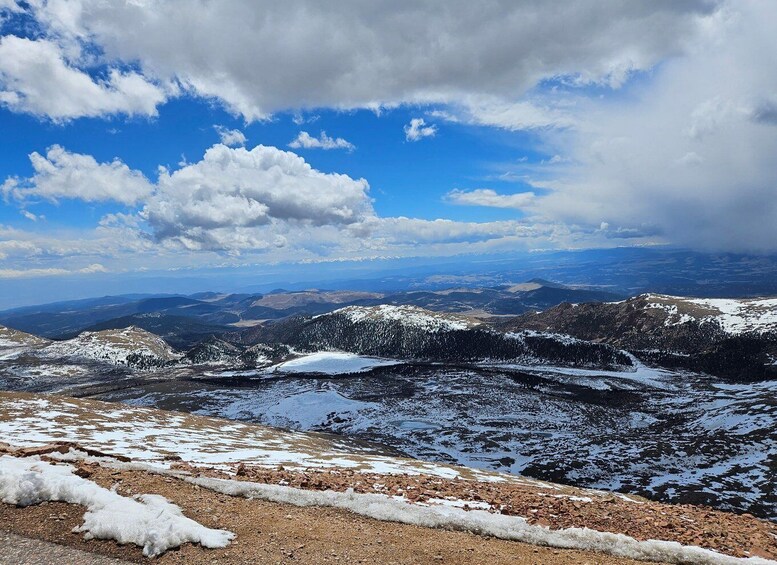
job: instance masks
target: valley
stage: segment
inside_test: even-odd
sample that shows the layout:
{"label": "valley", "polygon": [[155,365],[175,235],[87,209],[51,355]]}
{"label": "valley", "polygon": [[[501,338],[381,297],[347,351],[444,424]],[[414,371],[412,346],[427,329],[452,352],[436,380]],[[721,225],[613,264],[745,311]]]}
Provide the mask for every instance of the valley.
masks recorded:
{"label": "valley", "polygon": [[[726,311],[674,297],[644,295],[623,302],[567,304],[497,322],[405,305],[354,306],[330,305],[330,312],[295,316],[209,336],[185,351],[170,346],[162,337],[136,327],[82,332],[75,338],[54,341],[6,328],[0,338],[0,386],[7,390],[65,394],[263,424],[293,430],[326,432],[350,441],[367,441],[418,459],[523,475],[556,482],[641,495],[665,502],[703,504],[777,520],[777,485],[776,380],[769,378],[774,340],[773,302],[743,302],[741,312],[728,300]],[[742,353],[741,371],[701,371],[695,362],[710,364],[720,344],[746,337],[759,345],[762,357]],[[272,299],[287,306],[300,298]]]}

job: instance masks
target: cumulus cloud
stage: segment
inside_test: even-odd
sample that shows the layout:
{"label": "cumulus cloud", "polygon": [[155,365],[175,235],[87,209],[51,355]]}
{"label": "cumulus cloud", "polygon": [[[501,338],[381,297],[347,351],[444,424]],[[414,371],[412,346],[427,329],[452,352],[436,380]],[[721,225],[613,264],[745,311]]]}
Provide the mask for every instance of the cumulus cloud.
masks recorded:
{"label": "cumulus cloud", "polygon": [[343,174],[327,174],[316,170],[294,153],[259,145],[250,150],[216,145],[207,150],[201,161],[185,166],[171,173],[163,172],[160,176],[156,192],[148,201],[142,213],[153,229],[156,237],[162,240],[173,239],[190,248],[242,248],[275,246],[285,244],[276,232],[273,236],[271,230],[252,230],[248,229],[285,223],[308,225],[349,225],[374,214],[368,193],[369,185],[365,179],[355,180]]}
{"label": "cumulus cloud", "polygon": [[445,199],[447,202],[458,205],[477,206],[503,208],[523,209],[534,200],[535,194],[531,192],[527,192],[504,195],[496,193],[493,189],[477,189],[468,191],[455,189],[446,194]]}
{"label": "cumulus cloud", "polygon": [[407,141],[415,142],[427,137],[435,137],[438,128],[434,125],[427,125],[423,118],[416,118],[411,119],[410,123],[404,126],[405,137]]}
{"label": "cumulus cloud", "polygon": [[[651,3],[626,3],[615,0],[584,0],[560,10],[554,5],[540,0],[473,2],[466,0],[450,0],[442,9],[438,2],[426,1],[406,5],[386,0],[367,4],[349,0],[326,6],[312,0],[290,3],[235,1],[226,4],[192,0],[176,2],[125,2],[120,0],[30,1],[36,17],[53,37],[95,42],[110,60],[138,62],[146,76],[163,81],[176,81],[197,95],[221,100],[229,109],[249,120],[262,119],[279,110],[327,107],[342,108],[371,108],[402,103],[458,103],[470,96],[486,96],[513,102],[546,78],[565,77],[571,84],[602,84],[617,88],[635,71],[651,69],[657,62],[682,51],[716,4],[705,0]],[[332,28],[348,32],[331,34]]]}
{"label": "cumulus cloud", "polygon": [[57,120],[64,120],[85,116],[97,116],[120,113],[130,115],[156,115],[158,105],[167,98],[163,90],[138,73],[110,69],[106,78],[97,80],[68,61],[62,47],[54,42],[45,39],[33,40],[8,35],[0,38],[0,103],[12,110],[29,113]]}
{"label": "cumulus cloud", "polygon": [[106,163],[99,163],[90,155],[71,153],[56,144],[48,149],[45,156],[35,152],[29,155],[34,172],[32,177],[25,179],[8,178],[3,184],[2,191],[5,197],[23,201],[32,198],[41,198],[53,201],[60,199],[78,199],[90,202],[113,201],[132,206],[152,194],[153,186],[140,172],[131,169],[119,159]]}
{"label": "cumulus cloud", "polygon": [[295,139],[289,143],[289,147],[294,148],[318,148],[326,150],[339,149],[344,149],[350,151],[354,150],[355,146],[343,138],[334,138],[330,137],[322,130],[318,138],[312,137],[307,131],[301,131]]}
{"label": "cumulus cloud", "polygon": [[229,129],[220,125],[214,126],[219,136],[221,144],[231,147],[242,146],[246,145],[247,139],[243,132],[237,129]]}

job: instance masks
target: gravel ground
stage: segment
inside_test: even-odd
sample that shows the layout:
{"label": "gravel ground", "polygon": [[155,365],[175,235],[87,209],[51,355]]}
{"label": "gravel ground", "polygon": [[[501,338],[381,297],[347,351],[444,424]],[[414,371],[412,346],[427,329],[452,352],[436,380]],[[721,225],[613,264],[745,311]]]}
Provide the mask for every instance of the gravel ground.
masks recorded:
{"label": "gravel ground", "polygon": [[[590,552],[555,549],[484,537],[462,532],[454,532],[373,520],[332,508],[305,508],[226,496],[178,480],[140,472],[125,471],[119,472],[98,468],[91,479],[107,487],[116,485],[121,494],[153,493],[163,495],[181,507],[185,514],[210,527],[225,528],[238,534],[235,542],[225,549],[209,550],[189,544],[155,559],[153,563],[194,565],[207,563],[234,564],[294,563],[317,564],[325,563],[428,564],[536,564],[559,565],[572,563],[594,565],[636,564],[640,562]],[[71,532],[73,527],[82,523],[83,507],[61,503],[49,503],[23,508],[0,503],[0,528],[28,537],[44,539],[77,548],[134,562],[148,563],[137,547],[120,545],[110,541],[84,540],[82,536]],[[31,563],[92,563],[70,559],[50,559]]]}
{"label": "gravel ground", "polygon": [[739,557],[757,556],[777,560],[777,523],[759,519],[749,515],[718,511],[702,506],[664,504],[634,497],[618,496],[608,493],[548,483],[544,490],[539,483],[501,483],[453,480],[421,475],[380,475],[356,472],[345,469],[310,469],[305,471],[273,469],[241,464],[235,468],[237,476],[233,477],[217,471],[178,465],[185,470],[225,478],[233,478],[271,484],[279,484],[313,490],[333,490],[342,492],[351,488],[358,492],[402,496],[414,502],[425,502],[431,499],[449,498],[499,508],[502,514],[522,516],[530,523],[557,529],[588,527],[596,530],[625,534],[640,540],[654,539],[680,542],[685,545],[694,545]]}
{"label": "gravel ground", "polygon": [[120,565],[128,562],[96,554],[89,553],[69,547],[35,539],[31,539],[7,532],[0,531],[0,565],[50,565],[54,563],[66,564],[70,563],[82,565]]}

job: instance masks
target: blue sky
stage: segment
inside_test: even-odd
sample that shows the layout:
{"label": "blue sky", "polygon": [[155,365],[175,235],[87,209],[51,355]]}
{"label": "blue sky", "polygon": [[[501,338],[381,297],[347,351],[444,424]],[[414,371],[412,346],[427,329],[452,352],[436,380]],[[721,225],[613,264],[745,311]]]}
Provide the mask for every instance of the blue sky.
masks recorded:
{"label": "blue sky", "polygon": [[[494,131],[488,127],[429,122],[437,128],[436,136],[416,142],[407,142],[403,128],[412,119],[433,110],[427,108],[403,107],[375,112],[368,110],[339,111],[323,109],[305,115],[306,123],[296,124],[299,114],[281,113],[268,120],[248,124],[219,107],[187,95],[160,106],[158,117],[118,118],[83,118],[62,124],[50,123],[31,116],[4,110],[0,112],[0,131],[14,132],[15,136],[3,136],[0,147],[3,157],[1,175],[27,177],[33,173],[28,155],[35,151],[41,153],[54,144],[73,152],[93,155],[100,163],[117,158],[154,180],[159,165],[175,169],[182,160],[193,162],[200,159],[206,149],[219,141],[217,126],[243,131],[249,148],[259,144],[288,149],[288,145],[303,130],[317,137],[322,131],[331,136],[343,137],[357,147],[353,150],[296,149],[297,153],[315,168],[323,172],[344,174],[369,180],[377,212],[383,215],[404,215],[428,219],[440,218],[442,205],[447,218],[464,221],[511,219],[522,216],[520,210],[456,206],[444,203],[444,196],[454,188],[467,189],[487,186],[506,194],[532,190],[519,181],[498,179],[503,173],[520,171],[520,167],[552,158],[534,145],[532,132]],[[41,201],[27,208],[37,214],[45,214],[48,221],[74,225],[87,226],[106,213],[122,209],[109,203],[85,208],[81,202],[62,200],[56,203]],[[27,225],[13,205],[0,208],[0,221],[20,226]]]}
{"label": "blue sky", "polygon": [[238,0],[225,5],[203,0],[124,3],[118,0],[0,0],[0,276],[11,291],[34,279],[117,277],[239,268],[266,272],[276,265],[317,264],[329,274],[345,261],[351,262],[627,246],[673,245],[702,250],[771,253],[777,251],[777,163],[777,71],[761,54],[777,52],[774,5],[767,2],[682,2],[654,5],[583,1],[556,7],[537,1],[420,2],[414,7],[343,2],[325,9],[315,1],[286,5]]}

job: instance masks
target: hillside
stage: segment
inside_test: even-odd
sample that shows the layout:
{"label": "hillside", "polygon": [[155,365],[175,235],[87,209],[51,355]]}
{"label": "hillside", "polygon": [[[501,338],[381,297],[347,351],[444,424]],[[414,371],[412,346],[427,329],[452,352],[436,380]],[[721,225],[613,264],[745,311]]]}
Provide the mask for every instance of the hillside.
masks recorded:
{"label": "hillside", "polygon": [[555,335],[546,335],[534,332],[504,333],[476,320],[454,314],[435,312],[412,306],[381,305],[372,307],[348,307],[310,318],[298,317],[244,331],[240,338],[243,343],[281,343],[308,351],[333,350],[373,356],[441,362],[506,361],[526,363],[554,363],[568,365],[606,367],[632,367],[632,359],[608,345],[589,343]]}
{"label": "hillside", "polygon": [[96,332],[104,330],[117,330],[132,327],[139,328],[161,337],[171,345],[177,348],[186,349],[211,335],[223,333],[229,330],[227,326],[201,322],[197,318],[159,313],[158,311],[148,313],[134,314],[97,323],[82,330],[89,332]]}
{"label": "hillside", "polygon": [[45,345],[49,342],[47,340],[31,334],[3,326],[0,325],[0,348],[36,347]]}
{"label": "hillside", "polygon": [[[0,518],[18,534],[45,536],[45,532],[57,532],[65,544],[84,547],[77,534],[86,532],[88,537],[118,539],[143,547],[146,555],[156,555],[190,541],[214,548],[229,562],[239,562],[247,548],[265,552],[268,532],[294,530],[299,518],[308,530],[322,533],[326,523],[334,521],[340,530],[358,523],[357,530],[384,533],[388,544],[406,545],[392,533],[405,526],[373,526],[381,521],[482,534],[488,537],[569,549],[564,559],[627,563],[629,559],[675,563],[769,563],[764,559],[741,560],[746,556],[776,557],[777,531],[771,522],[693,506],[674,506],[603,492],[397,457],[372,446],[314,434],[303,434],[209,418],[81,400],[0,393],[0,476]],[[308,534],[308,540],[291,548],[302,561],[315,562],[316,556],[341,551],[370,556],[365,546],[347,542],[335,548],[332,538]],[[416,539],[437,539],[434,555],[449,554],[452,562],[467,562],[444,538],[452,534],[415,531]],[[525,550],[517,544],[510,553],[503,542],[469,538],[467,543],[506,551],[496,562],[506,562]],[[37,510],[41,500],[78,501],[92,511],[79,520],[84,510],[58,504],[58,514]],[[140,556],[137,549],[90,541],[92,551],[106,551],[120,557]],[[186,563],[217,555],[187,544],[182,550]],[[36,475],[22,500],[17,480]],[[297,508],[315,506],[315,519]],[[586,553],[592,551],[619,557],[622,561]],[[149,523],[141,518],[150,511],[157,517]],[[116,510],[132,508],[117,521]],[[185,517],[174,503],[203,524]],[[150,532],[162,522],[171,529]],[[135,524],[128,533],[122,533],[122,524]],[[59,488],[47,490],[55,476]],[[264,536],[255,537],[257,522]],[[144,497],[150,491],[165,497]],[[548,562],[555,562],[554,552],[548,553]],[[537,547],[533,559],[546,550]],[[129,494],[142,494],[132,503]],[[174,553],[161,559],[175,560]],[[266,523],[260,516],[275,518]],[[82,493],[77,500],[70,492]]]}
{"label": "hillside", "polygon": [[130,327],[116,330],[106,330],[94,332],[83,332],[76,337],[68,340],[51,342],[37,352],[40,356],[51,359],[63,358],[77,360],[88,360],[102,362],[113,365],[143,368],[159,367],[178,360],[180,356],[161,338],[142,329],[131,326]]}
{"label": "hillside", "polygon": [[605,343],[631,351],[645,360],[668,366],[703,371],[722,376],[745,380],[771,377],[777,374],[777,299],[696,299],[653,294],[644,294],[621,302],[590,304],[562,304],[543,312],[526,314],[505,323],[503,327],[509,330],[526,329],[564,333],[581,339]]}

